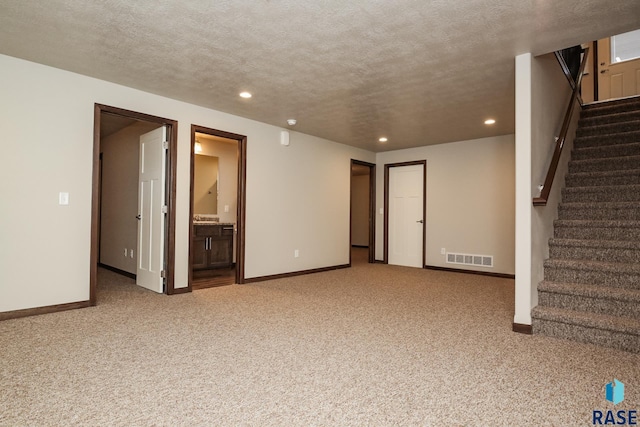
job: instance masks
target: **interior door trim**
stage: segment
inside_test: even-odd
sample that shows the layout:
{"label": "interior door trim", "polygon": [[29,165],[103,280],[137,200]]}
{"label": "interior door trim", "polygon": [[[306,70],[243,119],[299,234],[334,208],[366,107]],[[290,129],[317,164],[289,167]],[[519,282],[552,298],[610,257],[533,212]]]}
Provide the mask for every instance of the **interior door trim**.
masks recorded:
{"label": "interior door trim", "polygon": [[139,120],[155,123],[169,127],[167,134],[169,145],[167,157],[168,164],[166,177],[168,214],[165,244],[165,271],[166,283],[164,291],[168,295],[185,292],[181,289],[175,289],[175,235],[176,213],[176,186],[177,164],[177,141],[178,121],[101,104],[95,103],[94,108],[93,162],[92,183],[91,220],[90,273],[89,289],[90,293],[90,305],[96,306],[97,277],[99,245],[100,209],[100,185],[101,165],[100,161],[101,143],[100,129],[101,125],[101,114],[106,113]]}
{"label": "interior door trim", "polygon": [[384,164],[384,220],[383,243],[383,263],[388,265],[389,235],[389,168],[398,167],[419,165],[423,165],[423,212],[422,219],[423,223],[422,244],[422,266],[424,269],[425,261],[425,248],[426,222],[426,186],[427,160],[419,160],[413,161]]}
{"label": "interior door trim", "polygon": [[[369,244],[368,263],[375,263],[375,223],[376,216],[375,212],[376,204],[376,166],[375,164],[353,159],[351,159],[351,166],[356,165],[364,166],[369,168],[369,221],[368,236]],[[352,265],[351,254],[352,235],[351,212],[351,203],[350,206],[350,210],[349,253],[349,265]],[[351,174],[351,182],[353,178],[353,174]]]}
{"label": "interior door trim", "polygon": [[195,133],[201,133],[220,137],[238,141],[238,167],[237,190],[237,202],[236,225],[237,229],[236,260],[236,273],[235,284],[245,284],[245,232],[246,210],[246,160],[247,140],[246,136],[201,126],[192,124],[191,129],[190,172],[190,196],[189,219],[189,254],[188,281],[187,292],[192,292],[192,260],[193,254],[192,235],[193,229],[194,165]]}

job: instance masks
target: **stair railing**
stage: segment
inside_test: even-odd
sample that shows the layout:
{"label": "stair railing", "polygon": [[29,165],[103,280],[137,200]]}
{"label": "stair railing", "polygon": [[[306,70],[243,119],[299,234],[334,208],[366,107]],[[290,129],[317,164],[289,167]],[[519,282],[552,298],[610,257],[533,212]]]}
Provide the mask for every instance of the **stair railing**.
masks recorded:
{"label": "stair railing", "polygon": [[[565,115],[562,127],[559,135],[556,139],[556,144],[553,155],[544,183],[541,188],[540,196],[533,198],[533,206],[546,206],[551,189],[568,132],[575,104],[577,99],[582,104],[580,97],[580,91],[583,73],[586,65],[589,48],[584,48],[582,51],[583,55],[575,84],[572,84],[573,90]],[[560,63],[563,71],[571,83],[574,79],[570,74],[569,69],[559,52],[555,52],[557,58]]]}

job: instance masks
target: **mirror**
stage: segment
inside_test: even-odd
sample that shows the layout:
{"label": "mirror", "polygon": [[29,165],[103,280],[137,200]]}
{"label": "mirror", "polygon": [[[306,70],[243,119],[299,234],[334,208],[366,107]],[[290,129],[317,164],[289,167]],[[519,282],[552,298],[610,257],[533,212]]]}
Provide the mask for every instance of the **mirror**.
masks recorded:
{"label": "mirror", "polygon": [[203,154],[196,154],[194,157],[194,185],[193,189],[194,195],[194,199],[193,214],[218,214],[218,193],[219,171],[219,158]]}

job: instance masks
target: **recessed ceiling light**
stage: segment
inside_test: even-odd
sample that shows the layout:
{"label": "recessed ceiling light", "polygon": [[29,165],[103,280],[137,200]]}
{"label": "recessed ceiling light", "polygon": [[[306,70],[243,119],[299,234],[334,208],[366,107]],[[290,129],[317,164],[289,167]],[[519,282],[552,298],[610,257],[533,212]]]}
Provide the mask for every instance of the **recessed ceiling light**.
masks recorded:
{"label": "recessed ceiling light", "polygon": [[379,137],[379,142],[386,142],[389,140],[385,137],[381,137],[380,139]]}
{"label": "recessed ceiling light", "polygon": [[496,120],[492,119],[488,119],[484,121],[484,124],[489,125],[495,124],[496,122]]}
{"label": "recessed ceiling light", "polygon": [[239,95],[240,97],[245,98],[247,99],[252,97],[252,94],[248,92],[241,92]]}

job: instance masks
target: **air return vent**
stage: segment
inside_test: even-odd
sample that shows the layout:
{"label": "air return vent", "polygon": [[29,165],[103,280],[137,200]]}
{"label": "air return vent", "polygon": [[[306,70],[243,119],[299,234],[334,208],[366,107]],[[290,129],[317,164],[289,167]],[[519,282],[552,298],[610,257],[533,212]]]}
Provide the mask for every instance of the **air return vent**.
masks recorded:
{"label": "air return vent", "polygon": [[448,253],[446,255],[446,262],[452,264],[457,264],[474,266],[487,267],[493,267],[493,256],[472,254]]}

